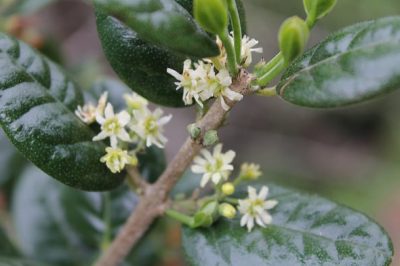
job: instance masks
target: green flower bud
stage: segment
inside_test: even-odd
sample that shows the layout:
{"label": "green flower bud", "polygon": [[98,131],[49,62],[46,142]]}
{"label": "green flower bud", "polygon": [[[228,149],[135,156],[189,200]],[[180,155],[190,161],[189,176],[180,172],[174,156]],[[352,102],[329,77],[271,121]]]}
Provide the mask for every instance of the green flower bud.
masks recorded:
{"label": "green flower bud", "polygon": [[311,25],[313,25],[314,24],[316,20],[320,19],[327,15],[333,9],[337,2],[337,0],[303,0],[304,7],[307,14],[309,16],[308,20],[312,21]]}
{"label": "green flower bud", "polygon": [[307,25],[305,21],[300,18],[296,16],[287,19],[282,25],[280,29],[279,36],[279,41],[280,49],[285,60],[288,63],[292,61],[297,57],[303,53],[309,37],[309,30]]}
{"label": "green flower bud", "polygon": [[232,205],[227,203],[224,203],[219,206],[219,213],[220,215],[229,219],[233,219],[236,215],[236,210]]}
{"label": "green flower bud", "polygon": [[201,130],[200,128],[195,125],[197,124],[191,124],[187,126],[187,129],[191,138],[193,139],[197,139],[200,135],[201,134]]}
{"label": "green flower bud", "polygon": [[211,146],[218,142],[219,140],[218,135],[216,130],[210,130],[206,132],[204,136],[203,143],[204,146]]}
{"label": "green flower bud", "polygon": [[228,25],[228,13],[226,0],[194,0],[193,6],[194,12],[194,16],[198,23],[207,31],[214,34],[219,35],[227,29]]}
{"label": "green flower bud", "polygon": [[221,188],[223,194],[227,196],[232,195],[235,191],[235,185],[234,187],[233,183],[228,182],[224,184],[223,184]]}

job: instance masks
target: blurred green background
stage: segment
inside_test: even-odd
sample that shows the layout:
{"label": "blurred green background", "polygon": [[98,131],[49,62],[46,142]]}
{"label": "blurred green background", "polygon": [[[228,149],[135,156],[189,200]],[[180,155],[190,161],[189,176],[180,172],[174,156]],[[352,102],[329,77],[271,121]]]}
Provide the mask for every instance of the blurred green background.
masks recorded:
{"label": "blurred green background", "polygon": [[[400,253],[400,118],[400,91],[366,104],[335,110],[315,110],[296,107],[286,103],[277,98],[248,97],[234,109],[230,117],[229,125],[222,130],[221,137],[226,149],[234,149],[238,155],[235,161],[237,165],[245,161],[261,163],[264,174],[274,181],[314,193],[320,194],[364,212],[373,217],[384,226],[391,236],[395,246],[396,254]],[[71,0],[56,1],[46,0],[0,0],[0,7],[4,13],[0,19],[0,29],[10,33],[38,48],[55,60],[66,66],[79,83],[87,87],[95,79],[102,75],[114,75],[103,56],[97,36],[93,14],[89,1]],[[277,51],[277,32],[282,21],[289,16],[295,15],[304,16],[301,0],[244,0],[247,13],[249,35],[259,40],[264,50],[263,58],[270,59]],[[319,23],[312,35],[310,45],[314,44],[331,32],[347,25],[384,16],[396,15],[400,13],[400,0],[338,0],[338,5],[328,17]],[[166,111],[174,114],[174,119],[168,126],[166,135],[170,139],[166,149],[168,159],[173,156],[186,136],[185,128],[195,117],[192,109],[170,109]],[[174,227],[169,233],[170,245],[179,246],[178,230]],[[165,260],[165,265],[180,265],[175,253],[171,251]],[[400,265],[400,256],[394,260],[393,265]],[[6,170],[2,164],[0,174]]]}

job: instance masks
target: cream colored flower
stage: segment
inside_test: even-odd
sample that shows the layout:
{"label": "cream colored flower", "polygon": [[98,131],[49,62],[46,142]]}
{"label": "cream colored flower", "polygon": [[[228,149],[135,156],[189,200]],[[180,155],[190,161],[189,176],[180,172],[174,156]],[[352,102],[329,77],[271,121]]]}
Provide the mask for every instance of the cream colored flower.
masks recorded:
{"label": "cream colored flower", "polygon": [[225,69],[221,69],[219,73],[215,75],[215,73],[210,73],[209,78],[212,85],[213,93],[214,97],[219,97],[223,108],[226,111],[228,111],[230,107],[227,104],[224,98],[225,97],[232,101],[239,101],[243,99],[243,95],[232,90],[228,87],[232,84],[232,77],[231,79],[229,72]]}
{"label": "cream colored flower", "polygon": [[238,208],[239,212],[243,215],[240,222],[241,226],[247,226],[249,233],[253,228],[255,223],[263,227],[264,227],[272,222],[272,218],[267,210],[274,208],[279,202],[275,200],[266,200],[268,193],[268,186],[263,186],[260,191],[258,195],[255,188],[248,186],[248,193],[249,197],[243,200],[239,200],[239,204]]}
{"label": "cream colored flower", "polygon": [[93,141],[97,141],[105,139],[109,137],[110,139],[111,147],[116,148],[118,143],[118,139],[123,140],[121,141],[129,142],[130,138],[128,133],[124,127],[130,122],[130,116],[127,111],[123,111],[117,114],[114,114],[113,106],[109,102],[105,108],[104,117],[98,114],[96,117],[97,122],[101,125],[101,131],[98,135],[93,138]]}
{"label": "cream colored flower", "polygon": [[211,154],[208,150],[204,149],[200,152],[204,157],[198,156],[194,159],[194,163],[191,169],[194,173],[203,174],[201,181],[201,187],[203,187],[211,180],[214,184],[218,184],[222,181],[226,181],[230,174],[233,169],[233,165],[231,164],[235,156],[236,155],[234,151],[230,150],[225,153],[222,153],[222,144],[219,144],[214,147],[213,154]]}
{"label": "cream colored flower", "polygon": [[104,163],[105,163],[112,173],[118,173],[122,171],[125,167],[127,165],[132,165],[134,166],[138,164],[138,159],[134,156],[129,155],[127,151],[122,149],[118,148],[107,147],[106,150],[107,153],[99,160]]}
{"label": "cream colored flower", "polygon": [[253,48],[259,43],[258,41],[254,39],[250,39],[248,36],[244,35],[242,39],[241,52],[241,65],[245,66],[243,67],[248,67],[252,62],[252,53],[262,53],[264,49],[260,48]]}
{"label": "cream colored flower", "polygon": [[158,108],[153,112],[146,108],[138,111],[134,111],[134,115],[135,119],[134,123],[130,126],[131,130],[135,132],[139,137],[145,141],[147,147],[149,147],[153,144],[161,148],[163,148],[167,140],[163,134],[163,126],[168,123],[171,119],[173,115],[163,116],[163,111]]}
{"label": "cream colored flower", "polygon": [[262,173],[260,170],[260,165],[252,163],[251,164],[247,163],[243,163],[241,166],[241,169],[240,176],[242,179],[251,180],[256,180]]}
{"label": "cream colored flower", "polygon": [[203,106],[202,101],[201,103],[200,93],[197,82],[196,74],[192,67],[192,63],[189,59],[184,61],[184,68],[182,74],[181,74],[174,70],[169,68],[168,67],[167,72],[179,81],[175,83],[177,90],[183,88],[183,100],[186,105],[190,105],[193,104],[193,99],[201,106]]}
{"label": "cream colored flower", "polygon": [[103,115],[104,109],[106,105],[107,102],[108,92],[104,92],[99,99],[97,106],[95,106],[91,103],[86,104],[83,106],[78,106],[76,111],[75,112],[76,115],[85,123],[90,125],[96,121],[96,115]]}
{"label": "cream colored flower", "polygon": [[148,101],[144,98],[138,94],[134,92],[131,92],[133,93],[123,95],[124,99],[125,99],[126,105],[129,111],[138,110],[140,110],[148,107]]}

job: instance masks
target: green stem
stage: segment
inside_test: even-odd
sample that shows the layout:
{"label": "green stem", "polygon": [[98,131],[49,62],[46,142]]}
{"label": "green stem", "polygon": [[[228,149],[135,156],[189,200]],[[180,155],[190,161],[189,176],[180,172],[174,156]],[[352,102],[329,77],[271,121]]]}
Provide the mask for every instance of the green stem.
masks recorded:
{"label": "green stem", "polygon": [[238,199],[229,197],[227,197],[223,199],[224,201],[232,204],[237,205],[238,203]]}
{"label": "green stem", "polygon": [[230,73],[233,77],[236,77],[237,74],[237,70],[236,57],[233,45],[230,39],[227,31],[224,31],[226,32],[220,34],[219,36],[225,48],[227,55],[228,64],[228,68]]}
{"label": "green stem", "polygon": [[236,61],[239,66],[241,63],[241,54],[242,36],[242,32],[239,13],[237,7],[236,1],[234,0],[228,0],[228,9],[230,14],[234,37],[234,44],[236,56]]}
{"label": "green stem", "polygon": [[266,86],[283,71],[286,66],[282,53],[278,53],[273,59],[263,66],[256,71],[257,81],[258,85],[262,86]]}
{"label": "green stem", "polygon": [[194,226],[193,225],[194,221],[192,217],[174,210],[173,209],[169,209],[165,211],[166,215],[190,227]]}

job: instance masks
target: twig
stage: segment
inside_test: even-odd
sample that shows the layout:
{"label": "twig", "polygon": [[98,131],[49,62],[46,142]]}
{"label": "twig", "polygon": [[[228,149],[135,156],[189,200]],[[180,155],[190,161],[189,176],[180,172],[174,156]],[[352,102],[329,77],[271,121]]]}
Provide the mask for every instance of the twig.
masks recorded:
{"label": "twig", "polygon": [[[106,252],[104,252],[95,265],[98,266],[115,266],[119,265],[157,217],[163,214],[168,206],[168,197],[171,190],[191,163],[194,157],[200,152],[202,145],[189,137],[185,142],[166,169],[155,184],[146,186],[140,201],[126,223],[121,230]],[[221,125],[227,113],[221,106],[221,101],[216,100],[212,105],[206,115],[200,120],[196,124],[201,130],[203,136],[205,131],[218,129]],[[250,93],[249,85],[251,78],[249,74],[244,70],[242,70],[230,89],[245,95]],[[226,100],[227,104],[232,108],[235,102]]]}

